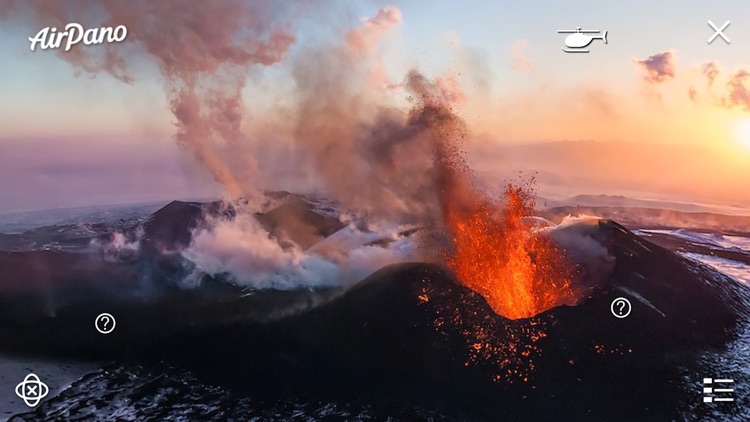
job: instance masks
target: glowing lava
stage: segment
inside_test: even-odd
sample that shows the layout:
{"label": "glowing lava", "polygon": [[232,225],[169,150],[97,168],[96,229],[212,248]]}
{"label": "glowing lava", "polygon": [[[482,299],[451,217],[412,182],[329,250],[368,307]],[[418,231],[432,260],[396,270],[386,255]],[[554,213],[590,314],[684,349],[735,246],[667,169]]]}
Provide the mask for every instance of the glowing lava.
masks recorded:
{"label": "glowing lava", "polygon": [[449,267],[455,272],[460,282],[483,296],[495,312],[510,319],[519,319],[533,316],[558,305],[571,302],[573,298],[573,292],[571,288],[572,272],[561,251],[554,246],[549,239],[537,234],[525,218],[533,216],[534,202],[530,189],[512,185],[506,187],[504,207],[494,206],[487,200],[470,209],[447,206],[444,210],[445,223],[452,237],[453,250],[447,257]]}
{"label": "glowing lava", "polygon": [[[553,246],[549,239],[538,234],[526,221],[534,212],[533,183],[507,187],[503,205],[494,205],[474,183],[474,174],[467,160],[463,142],[469,131],[464,121],[451,109],[454,96],[436,83],[432,83],[416,71],[412,71],[407,78],[407,86],[417,102],[409,114],[407,133],[418,141],[429,141],[433,167],[425,169],[434,182],[423,186],[424,191],[435,191],[439,209],[432,208],[433,204],[426,200],[425,214],[419,215],[431,225],[434,217],[433,210],[440,212],[446,237],[450,244],[441,254],[463,285],[482,295],[496,313],[511,319],[527,318],[564,303],[574,303],[571,285],[572,271],[565,261],[564,253]],[[411,155],[406,159],[420,161],[418,155]],[[428,245],[423,249],[430,251],[433,245]],[[426,196],[416,196],[421,200]]]}

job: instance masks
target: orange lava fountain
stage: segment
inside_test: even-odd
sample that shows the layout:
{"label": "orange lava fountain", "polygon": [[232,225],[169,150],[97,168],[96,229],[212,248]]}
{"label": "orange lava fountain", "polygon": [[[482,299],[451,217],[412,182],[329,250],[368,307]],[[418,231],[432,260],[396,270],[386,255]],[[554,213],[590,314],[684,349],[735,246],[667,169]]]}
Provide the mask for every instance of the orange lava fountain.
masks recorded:
{"label": "orange lava fountain", "polygon": [[561,304],[573,304],[575,300],[572,287],[573,271],[566,261],[563,252],[554,246],[548,238],[537,233],[528,220],[534,213],[533,179],[527,184],[507,186],[503,206],[494,205],[473,183],[473,174],[463,148],[463,141],[468,132],[465,122],[452,110],[449,98],[436,84],[432,84],[417,72],[410,72],[408,79],[408,87],[418,100],[417,106],[410,111],[409,126],[418,129],[419,135],[431,141],[433,149],[438,200],[443,222],[450,243],[447,251],[442,252],[442,257],[457,276],[460,283],[482,295],[496,313],[510,319],[528,318]]}
{"label": "orange lava fountain", "polygon": [[525,217],[533,217],[534,205],[532,190],[509,184],[505,192],[505,205],[501,210],[486,200],[470,209],[449,206],[450,201],[443,202],[445,223],[451,236],[453,251],[446,256],[449,266],[456,274],[460,282],[483,296],[495,312],[510,319],[527,318],[564,303],[572,302],[573,292],[571,287],[572,269],[566,262],[562,252],[555,247],[548,238],[535,233]]}

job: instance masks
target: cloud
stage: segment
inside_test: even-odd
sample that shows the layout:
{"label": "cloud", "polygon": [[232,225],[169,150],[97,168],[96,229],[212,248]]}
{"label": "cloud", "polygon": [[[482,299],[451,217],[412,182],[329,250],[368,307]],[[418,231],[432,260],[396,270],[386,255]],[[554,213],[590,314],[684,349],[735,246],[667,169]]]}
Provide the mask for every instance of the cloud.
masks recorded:
{"label": "cloud", "polygon": [[709,87],[711,87],[718,76],[720,72],[720,67],[718,63],[714,61],[709,61],[704,63],[700,66],[701,74],[707,78]]}
{"label": "cloud", "polygon": [[527,40],[524,39],[513,42],[508,49],[508,55],[511,59],[513,63],[511,67],[515,70],[528,68],[533,66],[533,62],[524,57],[524,51],[528,48],[529,44]]}
{"label": "cloud", "polygon": [[349,47],[359,52],[360,54],[365,55],[372,51],[379,43],[384,33],[402,22],[402,14],[399,9],[391,7],[386,7],[379,10],[374,17],[366,18],[362,18],[362,26],[354,29],[349,32],[347,36],[347,43]]}
{"label": "cloud", "polygon": [[675,75],[676,61],[677,57],[675,51],[664,51],[651,56],[644,60],[634,59],[633,62],[637,67],[645,71],[644,80],[650,83],[661,83],[673,79]]}
{"label": "cloud", "polygon": [[740,67],[732,73],[724,72],[719,62],[710,60],[699,65],[695,68],[698,73],[698,79],[689,87],[688,95],[691,101],[695,103],[702,99],[706,100],[714,106],[726,109],[739,109],[750,112],[750,70]]}
{"label": "cloud", "polygon": [[739,69],[731,76],[727,84],[728,93],[722,100],[723,105],[728,108],[741,108],[750,113],[750,72],[744,69]]}

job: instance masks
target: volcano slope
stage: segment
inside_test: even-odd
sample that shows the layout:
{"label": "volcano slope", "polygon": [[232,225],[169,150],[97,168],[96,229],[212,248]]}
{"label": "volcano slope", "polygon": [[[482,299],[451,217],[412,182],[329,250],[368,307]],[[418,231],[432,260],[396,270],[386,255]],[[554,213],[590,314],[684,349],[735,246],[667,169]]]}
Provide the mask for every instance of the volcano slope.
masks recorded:
{"label": "volcano slope", "polygon": [[[173,201],[134,226],[118,232],[91,237],[69,239],[72,244],[86,244],[85,249],[3,250],[0,243],[0,339],[0,352],[5,353],[95,359],[106,359],[140,346],[134,341],[151,339],[203,325],[219,324],[229,321],[265,320],[279,312],[308,307],[334,293],[334,289],[286,291],[266,290],[256,291],[231,283],[219,276],[199,275],[198,288],[187,288],[183,281],[193,273],[195,266],[181,254],[190,244],[195,230],[208,227],[210,218],[230,219],[237,214],[236,206],[220,202],[205,203]],[[313,206],[299,196],[283,192],[270,192],[269,197],[278,203],[266,212],[254,215],[273,236],[303,243],[313,237],[325,238],[343,226],[338,219],[313,210]],[[92,320],[102,312],[118,315],[117,332],[104,339],[93,329]],[[120,247],[110,247],[119,238]],[[295,232],[302,232],[304,236],[296,237]]]}
{"label": "volcano slope", "polygon": [[[196,415],[215,391],[207,387],[205,397],[170,377],[172,368],[185,369],[207,385],[227,388],[223,417],[248,418],[239,405],[233,414],[232,397],[261,396],[272,400],[303,399],[312,403],[359,403],[383,417],[408,417],[418,409],[431,409],[448,418],[479,420],[662,420],[685,419],[684,411],[701,391],[691,384],[702,379],[700,355],[725,348],[746,324],[750,307],[749,289],[734,280],[641,239],[615,222],[601,219],[596,236],[616,260],[613,274],[595,285],[588,296],[572,307],[559,306],[528,319],[510,320],[494,313],[481,296],[457,283],[449,271],[434,264],[410,263],[387,266],[344,292],[312,290],[246,292],[211,280],[187,292],[173,287],[143,301],[130,296],[124,301],[97,286],[95,296],[84,293],[91,287],[80,287],[75,305],[58,307],[53,315],[29,321],[4,312],[1,324],[4,352],[114,359],[114,366],[96,375],[110,381],[92,390],[82,378],[66,392],[41,404],[28,419],[53,419],[69,414],[85,414],[87,408],[108,406],[114,396],[124,404],[155,400],[167,386],[176,398],[154,407],[139,408],[138,418]],[[167,380],[149,388],[121,388],[121,382],[138,383],[130,369],[144,365],[162,373]],[[99,310],[118,314],[118,330],[105,338],[95,333],[90,323]],[[629,299],[634,307],[628,319],[616,319],[610,312],[611,301],[621,296]],[[19,305],[12,295],[4,295],[4,302]],[[97,279],[97,271],[86,278]]]}
{"label": "volcano slope", "polygon": [[[683,377],[701,381],[695,359],[706,350],[721,348],[734,337],[747,318],[750,301],[747,287],[706,267],[694,263],[647,242],[612,221],[599,221],[599,231],[617,262],[613,274],[576,307],[558,307],[531,318],[511,321],[494,313],[481,296],[458,285],[446,271],[428,264],[403,264],[382,269],[339,298],[312,311],[278,321],[273,328],[283,337],[294,354],[313,355],[329,367],[343,367],[355,374],[350,392],[373,386],[403,399],[403,405],[423,399],[425,408],[436,406],[459,418],[496,420],[503,417],[522,420],[680,420],[680,410],[696,399],[692,384],[684,385]],[[628,319],[617,319],[610,312],[611,301],[621,296],[629,298],[634,307]],[[384,385],[383,374],[397,377]]]}

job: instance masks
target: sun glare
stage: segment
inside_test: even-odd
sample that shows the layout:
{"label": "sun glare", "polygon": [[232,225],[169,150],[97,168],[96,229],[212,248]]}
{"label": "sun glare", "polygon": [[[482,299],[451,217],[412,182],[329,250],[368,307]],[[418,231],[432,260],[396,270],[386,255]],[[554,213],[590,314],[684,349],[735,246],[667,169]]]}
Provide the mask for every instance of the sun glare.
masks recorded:
{"label": "sun glare", "polygon": [[738,124],[735,132],[740,145],[746,148],[750,149],[750,119],[745,119]]}

